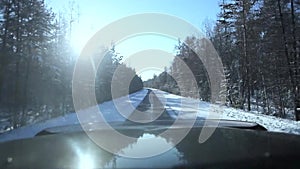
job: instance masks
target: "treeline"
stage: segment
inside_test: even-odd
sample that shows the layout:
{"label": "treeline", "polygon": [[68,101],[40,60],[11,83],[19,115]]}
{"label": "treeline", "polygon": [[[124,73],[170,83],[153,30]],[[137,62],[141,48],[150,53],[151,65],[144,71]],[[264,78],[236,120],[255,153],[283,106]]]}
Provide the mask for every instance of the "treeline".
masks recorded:
{"label": "treeline", "polygon": [[[207,37],[213,44],[222,60],[226,76],[227,90],[222,94],[226,95],[228,105],[234,107],[250,111],[257,110],[265,114],[286,117],[289,111],[294,112],[294,116],[296,120],[300,120],[300,53],[300,1],[294,0],[220,0],[220,13],[218,16],[218,20],[214,27],[206,30]],[[204,100],[208,100],[210,96],[209,92],[210,88],[207,79],[206,73],[203,69],[203,65],[198,60],[194,60],[194,52],[188,49],[189,45],[203,46],[203,40],[196,37],[189,37],[185,42],[178,45],[179,53],[175,59],[182,59],[190,67],[197,79],[200,96]],[[173,76],[176,69],[176,61],[175,60],[168,73]]]}
{"label": "treeline", "polygon": [[[169,92],[175,94],[184,96],[191,97],[199,96],[199,99],[205,101],[211,101],[211,92],[210,81],[206,68],[210,66],[212,71],[218,71],[214,64],[214,57],[209,57],[213,55],[216,56],[213,48],[213,44],[206,39],[205,38],[187,37],[184,42],[179,41],[177,46],[174,48],[177,52],[173,61],[169,69],[165,68],[164,72],[157,76],[155,76],[151,79],[145,82],[143,86],[155,88]],[[192,91],[194,86],[198,86],[197,91]],[[204,65],[205,62],[208,65]]]}
{"label": "treeline", "polygon": [[164,71],[164,72],[158,75],[154,75],[153,78],[143,82],[144,86],[147,87],[158,89],[168,92],[173,94],[180,95],[180,91],[178,87],[178,85],[175,79],[171,76],[170,76],[169,72],[166,67]]}
{"label": "treeline", "polygon": [[[47,6],[43,0],[1,0],[0,3],[0,113],[1,123],[0,127],[6,126],[6,128],[16,128],[31,123],[63,115],[74,110],[72,100],[72,75],[77,56],[72,51],[70,44],[71,30],[73,18],[68,18],[69,14],[63,13],[56,14]],[[101,77],[97,77],[96,92],[98,103],[111,99],[110,90],[110,84],[113,73],[117,66],[123,65],[120,62],[120,58],[112,48],[108,53],[106,60],[105,69],[101,69]],[[142,88],[142,81],[137,76],[135,82],[130,92],[136,91]],[[135,71],[129,68],[125,67],[126,73],[135,75]]]}
{"label": "treeline", "polygon": [[227,72],[228,86],[228,99],[231,105],[243,107],[246,102],[246,108],[249,112],[252,108],[252,102],[256,106],[261,106],[264,113],[278,116],[285,117],[287,109],[294,109],[296,120],[300,120],[300,97],[299,93],[300,81],[300,64],[299,50],[300,44],[300,3],[296,0],[225,0],[220,4],[221,10],[218,22],[215,28],[212,40],[221,56]]}
{"label": "treeline", "polygon": [[115,51],[113,46],[112,49],[108,50],[104,56],[98,68],[96,77],[95,82],[95,89],[97,102],[99,103],[123,96],[128,95],[128,93],[133,93],[138,91],[143,88],[143,83],[140,77],[136,75],[136,73],[134,69],[128,67],[125,64],[121,63],[122,57],[118,56]]}

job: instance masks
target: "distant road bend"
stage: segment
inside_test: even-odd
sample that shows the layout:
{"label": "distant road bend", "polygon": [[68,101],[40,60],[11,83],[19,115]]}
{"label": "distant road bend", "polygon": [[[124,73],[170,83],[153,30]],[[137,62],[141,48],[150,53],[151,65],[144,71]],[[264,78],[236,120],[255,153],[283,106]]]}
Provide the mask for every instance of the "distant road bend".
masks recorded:
{"label": "distant road bend", "polygon": [[130,121],[144,123],[151,122],[157,120],[174,120],[168,113],[164,106],[159,99],[151,89],[147,89],[148,91],[147,95],[146,95],[142,101],[138,106],[134,112],[128,117],[127,121]]}

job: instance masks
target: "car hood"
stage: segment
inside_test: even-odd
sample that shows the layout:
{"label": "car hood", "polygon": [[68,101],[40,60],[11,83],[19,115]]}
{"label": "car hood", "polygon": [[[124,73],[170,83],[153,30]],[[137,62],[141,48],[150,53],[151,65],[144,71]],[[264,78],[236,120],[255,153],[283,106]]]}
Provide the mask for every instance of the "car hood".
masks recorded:
{"label": "car hood", "polygon": [[[34,138],[12,141],[0,144],[0,168],[108,168],[176,168],[187,167],[210,168],[281,168],[279,167],[287,168],[292,167],[299,168],[300,164],[299,160],[300,156],[300,136],[278,133],[269,132],[262,130],[244,129],[222,126],[218,126],[210,138],[205,143],[199,143],[199,136],[204,127],[198,126],[189,129],[181,125],[169,128],[161,126],[156,127],[143,125],[131,127],[116,127],[117,132],[135,138],[129,141],[121,140],[113,135],[111,130],[106,128],[93,130],[86,132],[81,131],[53,133],[54,132],[46,132]],[[175,137],[177,133],[181,133],[186,131],[187,135],[182,140],[177,142]],[[211,125],[205,129],[214,129]],[[97,136],[97,140],[91,138],[91,136]],[[170,134],[163,134],[167,129]]]}

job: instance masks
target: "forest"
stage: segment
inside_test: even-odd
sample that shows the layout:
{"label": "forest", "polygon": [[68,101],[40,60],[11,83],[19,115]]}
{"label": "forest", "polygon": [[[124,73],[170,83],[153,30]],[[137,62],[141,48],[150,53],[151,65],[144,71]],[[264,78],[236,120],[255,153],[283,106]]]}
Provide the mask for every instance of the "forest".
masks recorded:
{"label": "forest", "polygon": [[[269,115],[285,118],[290,118],[296,120],[300,120],[300,16],[300,1],[296,0],[219,0],[220,11],[216,23],[205,23],[204,25],[206,38],[212,43],[219,55],[223,63],[226,81],[226,91],[221,92],[226,95],[226,102],[227,106],[233,107],[249,111],[257,111]],[[144,86],[156,88],[180,95],[177,83],[174,79],[179,79],[184,76],[177,68],[182,59],[190,68],[196,78],[201,100],[209,101],[211,96],[210,91],[210,83],[205,69],[202,62],[196,57],[196,53],[207,54],[203,51],[194,51],[190,48],[196,46],[198,50],[207,43],[203,38],[192,36],[180,42],[176,45],[177,53],[171,66],[162,73],[145,82]]]}
{"label": "forest", "polygon": [[[114,44],[105,47],[106,53],[96,73],[95,90],[98,104],[112,99],[111,88],[111,83],[113,79],[117,82],[118,95],[113,96],[118,97],[128,94],[128,86],[124,86],[127,77],[133,77],[129,89],[130,93],[140,90],[143,86],[155,88],[177,94],[182,94],[178,87],[178,83],[188,84],[188,81],[177,81],[173,79],[184,79],[184,74],[180,68],[181,60],[188,66],[196,78],[199,91],[200,99],[204,101],[211,101],[210,82],[206,70],[201,60],[197,56],[197,52],[209,59],[209,53],[202,48],[211,43],[220,56],[224,67],[226,89],[219,95],[225,95],[227,106],[250,111],[256,111],[269,115],[296,120],[300,120],[300,1],[296,0],[219,0],[220,11],[217,17],[217,22],[204,23],[204,32],[206,38],[194,36],[179,40],[175,48],[177,52],[171,66],[166,68],[164,72],[143,83],[140,77],[136,74],[135,70],[122,63],[122,58],[115,49]],[[72,25],[77,15],[72,5],[65,11],[56,13],[42,0],[0,0],[0,123],[5,123],[6,128],[17,128],[29,124],[44,121],[51,118],[74,112],[72,93],[72,77],[78,56],[74,53],[71,45]],[[122,73],[117,76],[113,75],[117,69]],[[194,52],[191,47],[198,50]]]}
{"label": "forest", "polygon": [[[72,96],[72,78],[74,66],[77,58],[72,49],[70,43],[71,31],[75,16],[72,5],[69,11],[54,13],[46,4],[43,0],[1,0],[0,3],[0,115],[1,123],[5,123],[6,128],[17,128],[25,125],[42,121],[55,117],[64,115],[74,111]],[[139,90],[143,87],[141,79],[136,74],[134,70],[119,62],[122,57],[117,55],[113,46],[108,46],[107,53],[104,58],[101,67],[97,74],[96,80],[96,95],[98,104],[111,99],[110,84],[114,70],[121,65],[125,77],[133,75],[134,79],[130,87],[130,93]],[[127,86],[119,85],[120,90],[125,90]],[[127,92],[120,92],[120,96]]]}

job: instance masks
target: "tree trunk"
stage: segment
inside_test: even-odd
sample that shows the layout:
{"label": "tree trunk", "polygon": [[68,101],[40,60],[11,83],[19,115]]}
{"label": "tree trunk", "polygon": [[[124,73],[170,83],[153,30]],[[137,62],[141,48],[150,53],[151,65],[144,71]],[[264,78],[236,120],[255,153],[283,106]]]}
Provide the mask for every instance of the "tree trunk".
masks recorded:
{"label": "tree trunk", "polygon": [[[294,94],[294,110],[296,122],[300,120],[300,113],[298,107],[300,107],[298,99],[299,95],[298,87],[296,87],[300,84],[297,84],[297,75],[293,74],[297,72],[298,71],[293,70],[293,68],[296,63],[297,65],[297,58],[294,57],[294,65],[290,64],[292,60],[291,60],[288,49],[288,45],[284,23],[283,13],[282,12],[280,0],[277,0],[277,4],[278,6],[281,24],[282,32],[283,36],[283,40],[285,49],[285,54],[287,59],[289,72],[289,76],[292,86],[292,91]],[[295,38],[295,26],[294,5],[293,0],[291,0],[291,9],[293,29],[293,39],[294,37]],[[295,39],[294,40],[293,46],[293,50],[295,50]],[[295,51],[294,53],[296,53]],[[297,67],[296,69],[298,69]]]}
{"label": "tree trunk", "polygon": [[295,98],[294,105],[294,109],[296,120],[297,121],[299,121],[300,119],[300,103],[299,98],[300,96],[299,91],[299,87],[300,87],[298,79],[299,73],[298,61],[299,61],[298,57],[297,46],[296,27],[295,19],[296,21],[295,15],[294,0],[291,0],[291,9],[292,23],[292,27],[293,45],[293,51],[292,49],[293,57],[293,67],[294,77],[292,77],[294,80],[294,86],[293,84],[294,90],[294,100]]}
{"label": "tree trunk", "polygon": [[5,20],[3,24],[5,25],[4,28],[4,32],[2,36],[2,44],[0,58],[0,91],[0,103],[2,99],[2,91],[4,72],[7,65],[7,48],[6,50],[8,34],[9,24],[9,17],[10,13],[11,13],[9,9],[11,8],[11,3],[7,3],[4,11],[4,15],[3,17]]}
{"label": "tree trunk", "polygon": [[22,116],[21,121],[22,119],[21,123],[22,125],[26,125],[27,121],[26,122],[27,117],[26,110],[27,110],[28,102],[28,93],[29,89],[28,86],[29,80],[30,70],[32,59],[31,60],[32,54],[30,46],[28,50],[28,56],[29,54],[26,66],[25,79],[23,88],[24,92],[23,90],[22,108]]}
{"label": "tree trunk", "polygon": [[247,30],[247,24],[246,26],[247,21],[247,17],[246,4],[246,0],[244,0],[242,1],[243,15],[243,49],[243,53],[244,57],[246,60],[246,65],[245,63],[246,69],[246,86],[245,84],[247,95],[247,110],[250,111],[251,111],[251,75],[250,70],[251,62],[248,55],[248,42],[247,37],[248,39]]}

